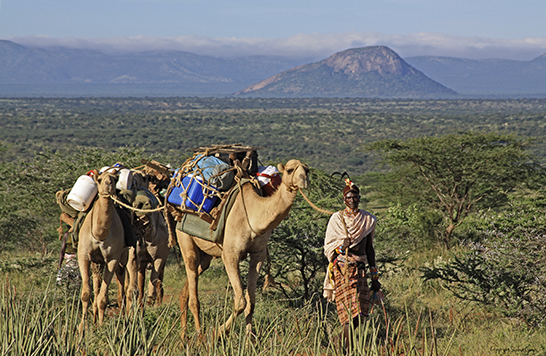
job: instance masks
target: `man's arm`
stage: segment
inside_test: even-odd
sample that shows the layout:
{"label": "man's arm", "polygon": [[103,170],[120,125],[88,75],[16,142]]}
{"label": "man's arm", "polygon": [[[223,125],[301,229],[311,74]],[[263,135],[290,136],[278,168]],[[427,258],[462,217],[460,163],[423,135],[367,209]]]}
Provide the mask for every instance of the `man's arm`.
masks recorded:
{"label": "man's arm", "polygon": [[366,253],[367,259],[369,266],[376,266],[375,252],[373,244],[373,237],[374,233],[372,232],[367,236],[366,241]]}

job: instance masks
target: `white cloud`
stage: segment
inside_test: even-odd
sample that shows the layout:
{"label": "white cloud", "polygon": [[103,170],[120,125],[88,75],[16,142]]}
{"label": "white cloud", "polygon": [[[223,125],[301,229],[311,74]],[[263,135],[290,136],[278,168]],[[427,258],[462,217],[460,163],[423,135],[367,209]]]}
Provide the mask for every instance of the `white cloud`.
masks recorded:
{"label": "white cloud", "polygon": [[405,35],[389,35],[372,32],[346,32],[331,34],[299,34],[285,38],[253,38],[249,37],[239,38],[229,37],[208,38],[196,36],[163,37],[143,36],[96,38],[57,38],[46,36],[33,36],[4,38],[23,45],[40,47],[47,46],[61,46],[92,49],[108,52],[126,52],[152,50],[180,50],[198,54],[215,56],[276,55],[318,60],[344,49],[377,45],[386,45],[403,57],[424,55],[447,56],[476,59],[495,58],[530,60],[546,52],[546,37],[510,39],[475,37],[468,37],[430,33],[420,33]]}

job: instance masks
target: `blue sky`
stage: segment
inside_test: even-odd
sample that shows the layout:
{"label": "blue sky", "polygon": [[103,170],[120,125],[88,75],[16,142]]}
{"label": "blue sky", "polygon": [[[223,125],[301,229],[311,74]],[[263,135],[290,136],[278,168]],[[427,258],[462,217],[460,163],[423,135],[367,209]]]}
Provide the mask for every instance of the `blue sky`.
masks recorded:
{"label": "blue sky", "polygon": [[324,57],[346,48],[371,45],[387,45],[403,56],[424,55],[441,55],[471,58],[507,58],[528,60],[546,52],[546,1],[542,0],[274,0],[6,0],[0,0],[0,38],[28,45],[60,45],[107,50],[175,49],[210,55],[275,54],[305,57]]}

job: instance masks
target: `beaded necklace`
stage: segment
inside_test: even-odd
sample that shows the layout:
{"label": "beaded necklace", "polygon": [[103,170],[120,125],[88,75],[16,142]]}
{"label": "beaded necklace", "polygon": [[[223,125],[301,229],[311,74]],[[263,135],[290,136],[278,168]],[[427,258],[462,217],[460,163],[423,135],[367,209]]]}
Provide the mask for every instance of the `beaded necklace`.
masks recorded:
{"label": "beaded necklace", "polygon": [[350,207],[346,207],[343,211],[343,215],[349,218],[354,218],[358,215],[360,214],[360,209],[358,209],[358,208],[354,210],[349,208]]}

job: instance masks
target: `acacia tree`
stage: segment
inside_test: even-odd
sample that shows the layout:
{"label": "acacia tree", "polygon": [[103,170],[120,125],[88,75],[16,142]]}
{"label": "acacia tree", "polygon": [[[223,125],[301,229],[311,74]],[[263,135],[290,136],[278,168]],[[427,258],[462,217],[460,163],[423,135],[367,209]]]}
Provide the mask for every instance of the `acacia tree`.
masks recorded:
{"label": "acacia tree", "polygon": [[[370,144],[366,148],[381,155],[384,162],[395,168],[389,175],[399,182],[399,191],[410,192],[413,200],[420,202],[422,206],[436,210],[442,214],[444,222],[443,241],[448,248],[454,231],[470,213],[481,207],[495,207],[506,202],[507,193],[523,182],[527,182],[540,171],[528,149],[533,142],[532,138],[525,138],[512,134],[504,134],[471,131],[441,136],[416,138],[405,140],[384,140]],[[395,185],[390,184],[392,194],[392,189]]]}

